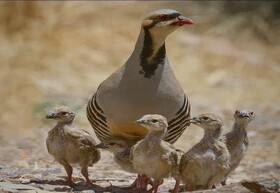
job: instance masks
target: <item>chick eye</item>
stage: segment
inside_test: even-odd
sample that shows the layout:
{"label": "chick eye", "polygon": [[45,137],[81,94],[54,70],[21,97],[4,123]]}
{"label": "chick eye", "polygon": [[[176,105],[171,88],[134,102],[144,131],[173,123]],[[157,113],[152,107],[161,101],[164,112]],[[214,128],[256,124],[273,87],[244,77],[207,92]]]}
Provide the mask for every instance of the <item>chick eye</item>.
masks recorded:
{"label": "chick eye", "polygon": [[115,144],[116,143],[112,142],[108,144],[111,146],[114,146]]}
{"label": "chick eye", "polygon": [[158,121],[155,119],[152,120],[153,123],[157,123]]}
{"label": "chick eye", "polygon": [[166,15],[161,15],[161,17],[160,15],[158,19],[162,21],[166,21],[170,19],[170,16]]}
{"label": "chick eye", "polygon": [[241,111],[237,110],[235,112],[236,116],[238,114],[240,114],[240,112]]}
{"label": "chick eye", "polygon": [[252,111],[250,111],[250,116],[253,116],[254,114],[254,112]]}
{"label": "chick eye", "polygon": [[66,115],[68,113],[66,112],[61,112],[62,115]]}
{"label": "chick eye", "polygon": [[207,117],[202,117],[202,120],[206,121],[210,119]]}

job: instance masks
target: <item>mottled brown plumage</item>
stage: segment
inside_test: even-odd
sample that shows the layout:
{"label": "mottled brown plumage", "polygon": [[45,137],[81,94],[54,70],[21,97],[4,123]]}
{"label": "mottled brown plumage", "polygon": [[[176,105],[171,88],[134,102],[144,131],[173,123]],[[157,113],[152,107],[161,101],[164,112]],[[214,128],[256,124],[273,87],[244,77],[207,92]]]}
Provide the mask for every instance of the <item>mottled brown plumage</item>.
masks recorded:
{"label": "mottled brown plumage", "polygon": [[130,160],[130,148],[131,148],[125,140],[121,138],[116,137],[114,138],[113,138],[105,140],[96,146],[98,148],[105,149],[113,153],[114,157],[114,160],[124,171],[132,173],[136,173],[136,171],[134,169]]}
{"label": "mottled brown plumage", "polygon": [[[104,141],[97,145],[95,146],[98,148],[105,149],[113,153],[114,157],[114,161],[125,171],[131,173],[137,173],[134,168],[130,159],[130,157],[131,143],[127,143],[127,142],[128,141],[118,137],[114,137],[114,138],[104,140]],[[136,189],[141,188],[137,182],[140,180],[141,180],[141,176],[139,174],[138,177],[136,179],[128,188]],[[146,177],[143,179],[146,180],[151,184],[152,184],[151,180]],[[146,189],[148,188],[146,187],[142,187]]]}
{"label": "mottled brown plumage", "polygon": [[183,156],[180,161],[179,172],[182,179],[185,184],[185,190],[190,191],[201,189],[207,189],[211,188],[216,183],[220,183],[223,179],[226,173],[229,169],[230,156],[225,144],[218,140],[222,131],[222,121],[220,117],[216,115],[212,114],[203,114],[199,116],[192,118],[191,122],[203,128],[204,130],[204,136],[199,143],[198,143],[185,154]]}
{"label": "mottled brown plumage", "polygon": [[79,164],[81,167],[81,172],[85,179],[88,184],[92,184],[88,176],[88,166],[92,166],[93,164],[98,162],[100,158],[100,152],[95,147],[96,143],[89,133],[83,130],[80,130],[73,126],[73,121],[75,117],[74,112],[70,108],[63,106],[59,107],[55,107],[47,114],[46,118],[55,120],[57,123],[55,127],[48,132],[48,136],[46,142],[47,147],[48,151],[55,159],[57,161],[64,166],[68,176],[68,182],[71,187],[74,183],[71,178],[73,169],[71,165],[74,164]]}
{"label": "mottled brown plumage", "polygon": [[249,145],[249,141],[247,135],[247,130],[246,130],[249,123],[253,120],[254,116],[254,112],[251,110],[236,110],[234,117],[235,121],[233,125],[232,130],[224,135],[221,139],[221,141],[225,143],[229,151],[231,158],[230,165],[230,169],[227,173],[225,179],[222,183],[222,185],[226,185],[226,179],[230,173],[234,171],[237,168],[241,161],[244,157],[246,152],[247,152]]}

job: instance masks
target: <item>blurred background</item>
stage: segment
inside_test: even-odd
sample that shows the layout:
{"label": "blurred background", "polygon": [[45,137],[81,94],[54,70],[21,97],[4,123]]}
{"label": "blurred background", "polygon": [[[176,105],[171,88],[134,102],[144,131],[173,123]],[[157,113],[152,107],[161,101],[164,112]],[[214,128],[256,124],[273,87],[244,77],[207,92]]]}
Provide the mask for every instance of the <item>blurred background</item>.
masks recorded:
{"label": "blurred background", "polygon": [[[207,112],[217,112],[224,118],[226,132],[230,129],[233,121],[232,115],[237,108],[249,108],[255,110],[256,118],[249,127],[250,149],[247,156],[242,163],[241,171],[236,178],[260,174],[280,177],[280,127],[279,123],[280,111],[279,99],[280,95],[280,3],[275,1],[239,2],[230,1],[211,2],[201,1],[197,2],[191,1],[155,1],[151,2],[139,1],[93,2],[57,1],[41,2],[0,2],[0,108],[1,112],[0,119],[0,155],[2,163],[26,167],[34,167],[34,160],[52,159],[46,152],[44,139],[48,130],[52,128],[54,124],[44,118],[49,109],[56,105],[68,105],[76,111],[77,115],[76,123],[79,127],[84,128],[93,133],[87,120],[85,110],[88,98],[102,81],[124,63],[131,54],[138,36],[142,19],[150,12],[156,9],[165,8],[174,9],[193,20],[195,24],[191,26],[183,26],[167,38],[166,44],[169,60],[177,77],[187,94],[192,104],[192,114]],[[189,148],[201,138],[202,132],[199,128],[192,127],[187,129],[183,136],[175,145],[185,150]],[[12,158],[14,154],[21,157],[21,162]]]}

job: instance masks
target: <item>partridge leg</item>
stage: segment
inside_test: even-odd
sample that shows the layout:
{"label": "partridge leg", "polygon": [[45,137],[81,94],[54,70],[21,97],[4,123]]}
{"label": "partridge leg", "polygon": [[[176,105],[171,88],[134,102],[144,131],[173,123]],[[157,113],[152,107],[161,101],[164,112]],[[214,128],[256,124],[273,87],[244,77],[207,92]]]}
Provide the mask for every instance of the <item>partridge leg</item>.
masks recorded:
{"label": "partridge leg", "polygon": [[221,182],[221,185],[224,186],[226,185],[226,178],[225,180]]}

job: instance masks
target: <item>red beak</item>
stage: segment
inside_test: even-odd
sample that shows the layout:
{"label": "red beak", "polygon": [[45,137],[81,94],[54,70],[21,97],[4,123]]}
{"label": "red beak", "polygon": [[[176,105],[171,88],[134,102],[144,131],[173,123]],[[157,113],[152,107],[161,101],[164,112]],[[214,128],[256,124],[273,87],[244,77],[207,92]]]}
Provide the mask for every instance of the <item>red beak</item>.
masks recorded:
{"label": "red beak", "polygon": [[170,25],[181,26],[187,24],[193,24],[193,21],[190,19],[183,16],[179,16],[177,17],[178,19],[179,20],[174,22]]}

